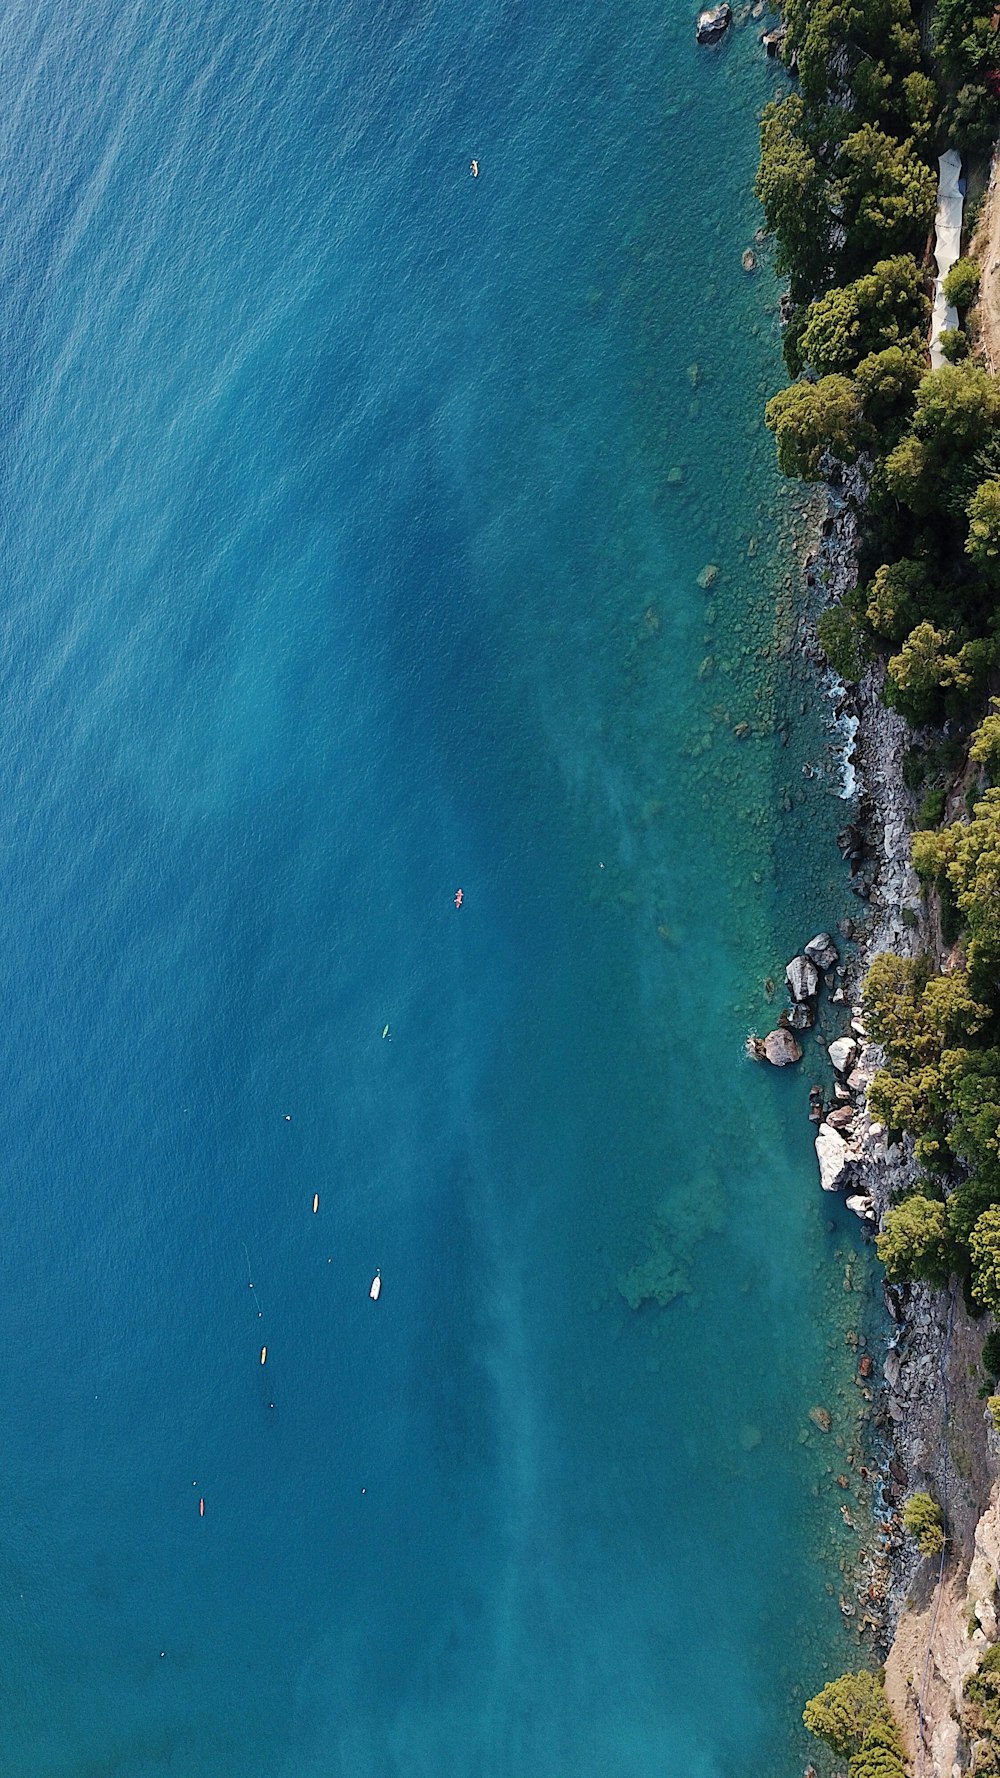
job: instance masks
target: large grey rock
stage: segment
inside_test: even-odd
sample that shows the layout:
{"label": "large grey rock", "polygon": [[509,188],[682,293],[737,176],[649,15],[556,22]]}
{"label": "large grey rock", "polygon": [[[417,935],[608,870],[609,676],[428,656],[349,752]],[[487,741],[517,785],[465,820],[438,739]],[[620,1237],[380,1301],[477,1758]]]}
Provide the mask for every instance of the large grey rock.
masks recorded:
{"label": "large grey rock", "polygon": [[814,963],[802,954],[792,959],[786,968],[785,977],[793,1000],[800,1002],[812,999],[818,993],[819,973]]}
{"label": "large grey rock", "polygon": [[792,1032],[780,1026],[763,1040],[764,1059],[775,1066],[781,1067],[801,1061],[803,1051]]}
{"label": "large grey rock", "polygon": [[698,17],[696,29],[696,39],[699,44],[710,44],[719,40],[725,33],[732,21],[732,9],[726,0],[720,4],[702,11]]}
{"label": "large grey rock", "polygon": [[822,932],[809,941],[804,947],[804,954],[822,972],[830,970],[839,961],[839,954],[830,934]]}
{"label": "large grey rock", "polygon": [[822,1190],[835,1192],[845,1182],[850,1155],[847,1144],[838,1132],[828,1124],[822,1124],[815,1139],[815,1146]]}
{"label": "large grey rock", "polygon": [[852,1038],[843,1036],[833,1041],[829,1046],[828,1051],[831,1063],[836,1073],[842,1076],[848,1075],[854,1067],[858,1054],[858,1043]]}

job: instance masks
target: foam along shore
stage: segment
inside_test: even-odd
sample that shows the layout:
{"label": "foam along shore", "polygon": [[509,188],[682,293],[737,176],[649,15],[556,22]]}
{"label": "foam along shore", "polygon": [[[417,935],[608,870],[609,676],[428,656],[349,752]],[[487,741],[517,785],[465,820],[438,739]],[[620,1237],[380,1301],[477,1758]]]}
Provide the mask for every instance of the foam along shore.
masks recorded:
{"label": "foam along shore", "polygon": [[935,225],[935,257],[937,268],[933,302],[930,351],[932,369],[940,368],[946,360],[939,344],[941,332],[958,328],[957,310],[946,302],[943,281],[960,255],[964,194],[961,181],[962,160],[958,150],[948,149],[939,158],[939,179]]}

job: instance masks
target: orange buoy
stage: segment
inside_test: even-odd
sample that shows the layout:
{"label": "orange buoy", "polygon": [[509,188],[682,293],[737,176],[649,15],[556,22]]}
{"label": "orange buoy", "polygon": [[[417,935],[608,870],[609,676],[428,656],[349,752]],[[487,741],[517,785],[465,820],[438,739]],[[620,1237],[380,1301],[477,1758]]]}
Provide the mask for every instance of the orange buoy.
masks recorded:
{"label": "orange buoy", "polygon": [[265,1344],[261,1350],[260,1362],[262,1366],[266,1363],[267,1353],[267,1347]]}
{"label": "orange buoy", "polygon": [[315,1215],[318,1211],[319,1201],[319,1194],[315,1193],[313,1201],[313,1212]]}
{"label": "orange buoy", "polygon": [[459,888],[454,898],[454,904],[456,909],[460,909],[463,903],[464,897],[463,889]]}
{"label": "orange buoy", "polygon": [[205,1505],[204,1498],[200,1498],[199,1511],[201,1517],[204,1517],[205,1509]]}

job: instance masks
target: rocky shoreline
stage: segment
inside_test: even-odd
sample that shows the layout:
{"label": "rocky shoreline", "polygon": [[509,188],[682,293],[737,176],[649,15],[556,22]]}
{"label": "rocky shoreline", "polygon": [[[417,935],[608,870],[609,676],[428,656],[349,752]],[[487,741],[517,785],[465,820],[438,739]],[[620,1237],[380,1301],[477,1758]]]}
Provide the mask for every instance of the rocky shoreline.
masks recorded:
{"label": "rocky shoreline", "polygon": [[[873,1539],[861,1552],[858,1590],[859,1628],[870,1630],[886,1661],[886,1685],[912,1758],[919,1753],[922,1778],[952,1778],[963,1751],[958,1717],[963,1681],[997,1633],[996,1593],[1000,1567],[1000,1484],[994,1486],[1000,1454],[977,1391],[984,1322],[970,1320],[959,1284],[944,1292],[916,1284],[884,1287],[891,1330],[881,1383],[873,1400],[878,1450],[862,1473],[872,1483]],[[894,1196],[914,1183],[916,1170],[910,1143],[887,1146],[884,1130],[867,1112],[867,1087],[881,1059],[860,1025],[857,1002],[869,961],[884,950],[907,956],[941,950],[910,860],[914,805],[902,772],[911,737],[907,723],[881,702],[883,671],[875,665],[851,689],[836,686],[838,713],[849,716],[854,733],[852,759],[858,791],[857,839],[850,829],[840,839],[868,916],[856,928],[857,947],[843,979],[844,997],[853,1003],[851,1066],[850,1120],[826,1114],[818,1132],[817,1151],[823,1185],[848,1192],[852,1207],[878,1229]],[[865,468],[857,467],[834,489],[822,538],[806,563],[807,583],[820,588],[825,602],[842,597],[856,577],[858,511],[864,497]],[[946,1506],[949,1540],[942,1565],[922,1559],[902,1530],[900,1510],[905,1495],[925,1488]],[[814,638],[801,638],[820,667],[829,672]]]}

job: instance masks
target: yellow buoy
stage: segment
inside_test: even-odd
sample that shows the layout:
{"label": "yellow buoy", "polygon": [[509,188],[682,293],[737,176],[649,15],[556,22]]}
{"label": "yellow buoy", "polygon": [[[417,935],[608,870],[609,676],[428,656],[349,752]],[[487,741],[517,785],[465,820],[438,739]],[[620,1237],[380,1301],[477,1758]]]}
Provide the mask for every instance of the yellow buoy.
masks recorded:
{"label": "yellow buoy", "polygon": [[319,1194],[315,1193],[313,1201],[313,1212],[315,1215],[318,1211],[319,1201]]}
{"label": "yellow buoy", "polygon": [[262,1366],[266,1363],[267,1353],[267,1348],[265,1344],[261,1350],[260,1362]]}

